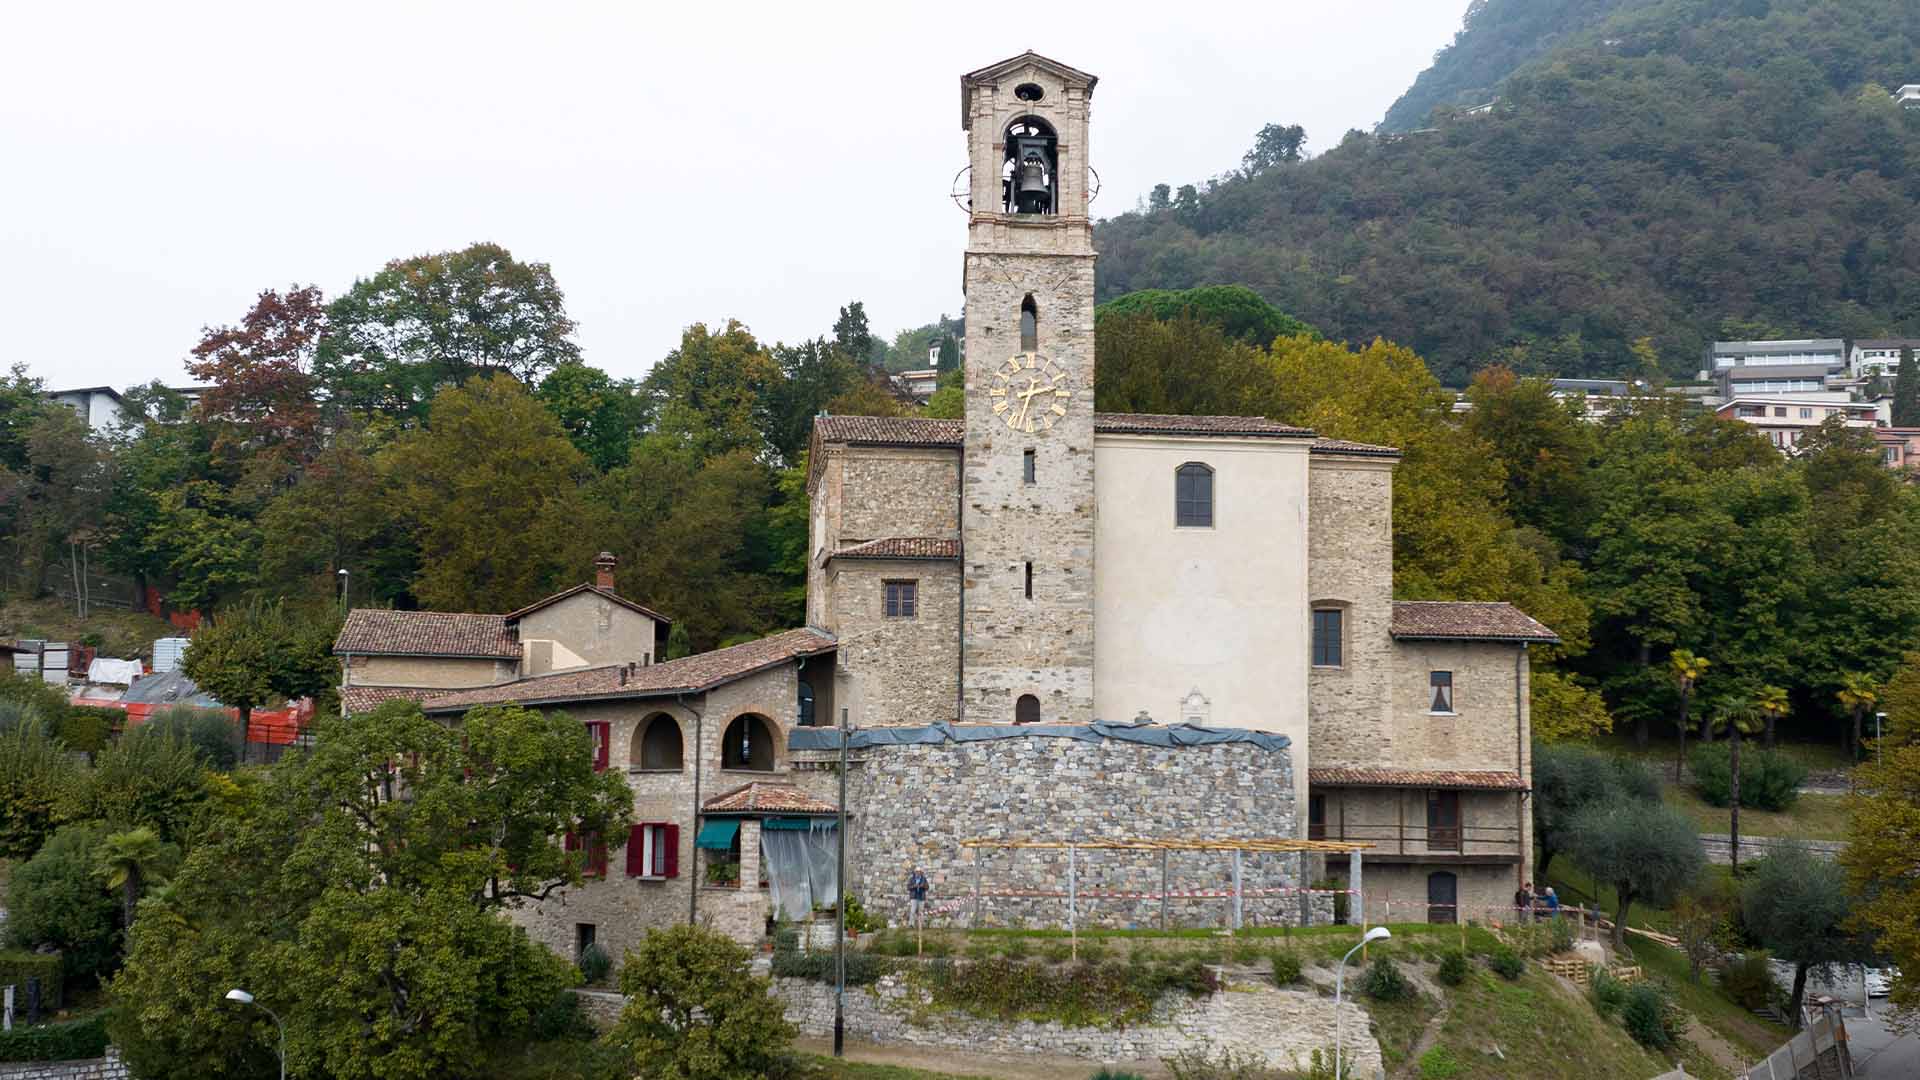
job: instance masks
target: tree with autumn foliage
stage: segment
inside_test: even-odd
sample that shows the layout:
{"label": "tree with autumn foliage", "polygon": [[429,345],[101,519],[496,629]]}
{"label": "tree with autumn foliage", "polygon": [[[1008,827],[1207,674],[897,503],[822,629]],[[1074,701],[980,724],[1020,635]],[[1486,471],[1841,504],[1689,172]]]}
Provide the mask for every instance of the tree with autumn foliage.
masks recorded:
{"label": "tree with autumn foliage", "polygon": [[310,286],[263,290],[239,325],[205,329],[187,367],[195,379],[207,384],[198,404],[201,420],[215,430],[214,453],[246,462],[249,470],[263,478],[269,487],[306,462],[318,448],[322,429],[319,384],[313,370],[314,356],[327,328],[326,308],[320,289]]}

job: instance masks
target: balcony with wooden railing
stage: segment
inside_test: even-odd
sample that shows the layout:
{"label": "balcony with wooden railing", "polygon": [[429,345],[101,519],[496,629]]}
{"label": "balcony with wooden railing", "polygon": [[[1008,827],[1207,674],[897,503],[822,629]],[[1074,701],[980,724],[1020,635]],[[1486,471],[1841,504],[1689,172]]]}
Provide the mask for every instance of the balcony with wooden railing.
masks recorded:
{"label": "balcony with wooden railing", "polygon": [[[1475,864],[1507,864],[1522,861],[1522,832],[1516,825],[1428,825],[1400,822],[1373,824],[1334,822],[1309,824],[1308,839],[1365,843],[1374,845],[1363,854],[1368,862],[1419,862]],[[1329,861],[1342,861],[1345,856],[1329,856]]]}

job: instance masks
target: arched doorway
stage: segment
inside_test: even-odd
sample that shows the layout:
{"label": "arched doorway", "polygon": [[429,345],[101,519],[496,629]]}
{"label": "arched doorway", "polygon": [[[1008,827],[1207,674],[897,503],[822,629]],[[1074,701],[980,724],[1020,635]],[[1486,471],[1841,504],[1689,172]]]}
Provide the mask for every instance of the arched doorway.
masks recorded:
{"label": "arched doorway", "polygon": [[773,725],[763,716],[749,713],[738,716],[727,727],[721,743],[721,765],[722,769],[770,772],[774,770],[776,760]]}
{"label": "arched doorway", "polygon": [[1437,870],[1428,876],[1428,907],[1427,921],[1432,924],[1451,924],[1457,922],[1457,879],[1455,873]]}
{"label": "arched doorway", "polygon": [[640,737],[634,741],[630,757],[632,766],[649,771],[680,771],[683,767],[683,737],[679,722],[667,713],[655,713],[642,723]]}
{"label": "arched doorway", "polygon": [[1034,695],[1028,694],[1019,696],[1016,702],[1015,715],[1014,719],[1016,724],[1029,724],[1038,723],[1040,719],[1040,706],[1039,699]]}

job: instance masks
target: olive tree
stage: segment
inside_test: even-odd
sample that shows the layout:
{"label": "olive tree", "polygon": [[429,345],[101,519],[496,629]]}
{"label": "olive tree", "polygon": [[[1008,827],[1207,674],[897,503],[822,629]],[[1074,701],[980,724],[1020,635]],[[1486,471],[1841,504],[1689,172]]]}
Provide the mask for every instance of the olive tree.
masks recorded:
{"label": "olive tree", "polygon": [[1658,802],[1634,799],[1610,799],[1590,804],[1575,814],[1568,828],[1567,849],[1574,862],[1599,882],[1612,886],[1617,896],[1613,935],[1615,947],[1624,946],[1624,933],[1631,907],[1637,900],[1659,905],[1669,904],[1700,876],[1705,860],[1694,824],[1682,814]]}

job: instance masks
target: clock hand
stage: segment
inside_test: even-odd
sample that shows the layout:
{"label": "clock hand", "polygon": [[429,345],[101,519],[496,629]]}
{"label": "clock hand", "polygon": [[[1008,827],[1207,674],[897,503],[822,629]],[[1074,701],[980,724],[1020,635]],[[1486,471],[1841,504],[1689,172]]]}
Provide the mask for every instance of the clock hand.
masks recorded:
{"label": "clock hand", "polygon": [[1030,377],[1030,383],[1029,388],[1020,394],[1022,401],[1022,406],[1020,414],[1015,426],[1024,428],[1025,422],[1033,397],[1042,392],[1039,386],[1037,377]]}

